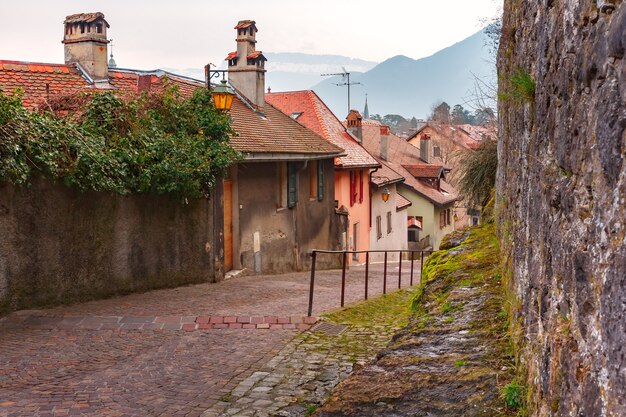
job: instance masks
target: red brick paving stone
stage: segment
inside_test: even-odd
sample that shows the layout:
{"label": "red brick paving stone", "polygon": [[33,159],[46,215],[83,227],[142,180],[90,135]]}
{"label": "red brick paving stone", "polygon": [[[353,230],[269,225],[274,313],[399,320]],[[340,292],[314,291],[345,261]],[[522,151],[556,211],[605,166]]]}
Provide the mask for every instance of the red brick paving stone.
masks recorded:
{"label": "red brick paving stone", "polygon": [[283,329],[290,329],[288,330],[296,329],[296,324],[283,324]]}
{"label": "red brick paving stone", "polygon": [[196,319],[196,323],[201,324],[206,324],[210,322],[210,317],[208,316],[198,316]]}
{"label": "red brick paving stone", "polygon": [[213,328],[214,326],[213,324],[207,323],[201,323],[199,324],[198,325],[198,329],[201,330],[208,330]]}
{"label": "red brick paving stone", "polygon": [[281,324],[270,324],[270,329],[283,329],[283,325]]}
{"label": "red brick paving stone", "polygon": [[197,318],[197,316],[186,316],[181,318],[181,323],[185,324],[186,323],[195,323]]}
{"label": "red brick paving stone", "polygon": [[144,324],[142,329],[146,331],[153,330],[161,330],[165,324],[166,323],[148,323]]}
{"label": "red brick paving stone", "polygon": [[181,330],[182,326],[182,324],[180,323],[164,323],[162,329],[165,330]]}
{"label": "red brick paving stone", "polygon": [[265,317],[264,318],[264,322],[270,324],[275,324],[279,321],[277,321],[277,317],[273,316],[267,316]]}
{"label": "red brick paving stone", "polygon": [[182,317],[178,316],[159,316],[155,318],[154,322],[157,323],[180,323]]}
{"label": "red brick paving stone", "polygon": [[228,326],[229,329],[240,329],[242,328],[242,324],[240,323],[229,323]]}
{"label": "red brick paving stone", "polygon": [[237,321],[237,317],[235,316],[226,316],[223,318],[223,322],[226,323],[236,323]]}
{"label": "red brick paving stone", "polygon": [[[228,330],[217,332],[119,332],[15,330],[3,330],[0,346],[0,375],[11,375],[10,380],[0,378],[0,398],[12,400],[3,402],[0,413],[13,417],[50,416],[57,414],[112,417],[131,416],[154,416],[199,415],[217,402],[219,398],[257,370],[272,357],[293,337],[293,333],[281,331],[267,332]],[[211,361],[197,361],[200,356],[211,357]]]}
{"label": "red brick paving stone", "polygon": [[227,329],[229,325],[225,323],[217,323],[212,326],[216,329]]}
{"label": "red brick paving stone", "polygon": [[290,319],[290,323],[297,324],[303,323],[303,317],[301,316],[291,316]]}
{"label": "red brick paving stone", "polygon": [[264,322],[264,317],[260,316],[252,316],[250,319],[250,323],[255,324],[260,324]]}
{"label": "red brick paving stone", "polygon": [[252,324],[248,323],[249,324],[243,324],[242,327],[244,329],[256,329],[257,327],[257,325],[256,324]]}
{"label": "red brick paving stone", "polygon": [[238,317],[237,318],[237,323],[244,323],[242,324],[250,323],[251,321],[251,317],[249,316],[240,316]]}
{"label": "red brick paving stone", "polygon": [[191,331],[196,330],[196,326],[198,326],[194,323],[185,323],[183,324],[182,325],[182,330],[187,331]]}
{"label": "red brick paving stone", "polygon": [[297,329],[301,331],[305,331],[309,329],[312,326],[307,324],[302,323],[297,325]]}
{"label": "red brick paving stone", "polygon": [[277,323],[280,324],[288,324],[290,321],[289,317],[278,317],[277,319]]}
{"label": "red brick paving stone", "polygon": [[263,324],[257,324],[256,327],[258,329],[269,329],[271,325],[272,324],[265,323],[261,323]]}
{"label": "red brick paving stone", "polygon": [[143,328],[144,324],[145,323],[121,323],[120,330],[140,330]]}
{"label": "red brick paving stone", "polygon": [[313,317],[309,316],[303,318],[303,322],[307,324],[315,324],[317,321],[317,317]]}
{"label": "red brick paving stone", "polygon": [[221,323],[223,323],[223,316],[211,316],[210,321],[210,323],[216,324]]}

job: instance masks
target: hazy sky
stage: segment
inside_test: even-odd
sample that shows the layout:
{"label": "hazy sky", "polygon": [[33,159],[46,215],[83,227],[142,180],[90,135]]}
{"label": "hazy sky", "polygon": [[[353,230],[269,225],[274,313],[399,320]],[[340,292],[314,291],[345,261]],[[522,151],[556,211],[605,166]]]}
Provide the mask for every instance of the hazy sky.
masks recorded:
{"label": "hazy sky", "polygon": [[257,49],[269,52],[301,52],[315,54],[335,54],[375,61],[380,61],[399,54],[415,58],[424,57],[465,38],[479,30],[481,19],[494,16],[502,0],[389,0],[385,1],[327,0],[296,1],[284,0],[106,0],[24,0],[18,1],[0,0],[0,59],[22,60],[40,62],[63,62],[63,18],[72,13],[102,11],[111,26],[107,35],[114,40],[114,55],[119,67],[153,69],[162,67],[179,68],[202,67],[209,61],[220,66],[227,53],[236,49],[234,26],[238,20],[251,19],[258,23]]}

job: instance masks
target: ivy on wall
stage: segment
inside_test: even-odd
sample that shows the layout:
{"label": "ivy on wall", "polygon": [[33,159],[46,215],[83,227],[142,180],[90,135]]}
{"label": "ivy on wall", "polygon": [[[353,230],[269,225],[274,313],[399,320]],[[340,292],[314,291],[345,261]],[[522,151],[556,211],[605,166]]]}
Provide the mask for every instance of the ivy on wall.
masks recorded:
{"label": "ivy on wall", "polygon": [[233,133],[228,115],[214,110],[208,91],[199,89],[189,98],[183,98],[175,87],[170,86],[159,91],[127,96],[110,92],[83,92],[70,97],[62,97],[50,104],[44,111],[32,112],[23,107],[19,91],[8,95],[0,91],[0,180],[18,185],[27,184],[31,176],[36,173],[56,181],[85,190],[107,191],[125,195],[135,193],[173,194],[185,198],[208,197],[219,176],[240,156],[229,144],[229,136]]}

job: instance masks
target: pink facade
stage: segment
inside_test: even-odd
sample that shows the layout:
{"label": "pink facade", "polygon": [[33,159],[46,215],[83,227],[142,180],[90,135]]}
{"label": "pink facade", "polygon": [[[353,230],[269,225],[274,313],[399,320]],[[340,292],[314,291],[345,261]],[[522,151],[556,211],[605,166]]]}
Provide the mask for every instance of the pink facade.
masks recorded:
{"label": "pink facade", "polygon": [[[349,213],[349,224],[346,238],[347,250],[368,250],[370,246],[370,190],[369,173],[370,169],[354,169],[352,170],[335,170],[335,198],[338,202],[339,207],[345,207]],[[365,254],[350,256],[350,264],[361,263],[365,263]]]}

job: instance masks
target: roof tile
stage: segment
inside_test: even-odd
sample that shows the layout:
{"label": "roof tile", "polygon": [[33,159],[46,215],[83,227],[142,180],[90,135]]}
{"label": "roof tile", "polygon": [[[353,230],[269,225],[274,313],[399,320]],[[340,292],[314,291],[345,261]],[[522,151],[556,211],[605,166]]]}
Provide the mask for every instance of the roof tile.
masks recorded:
{"label": "roof tile", "polygon": [[301,113],[296,120],[301,124],[305,126],[335,145],[345,150],[345,156],[336,158],[335,166],[339,168],[374,167],[380,166],[377,160],[371,155],[348,133],[346,129],[314,91],[308,90],[304,91],[273,93],[265,94],[266,101],[282,111],[286,115]]}

